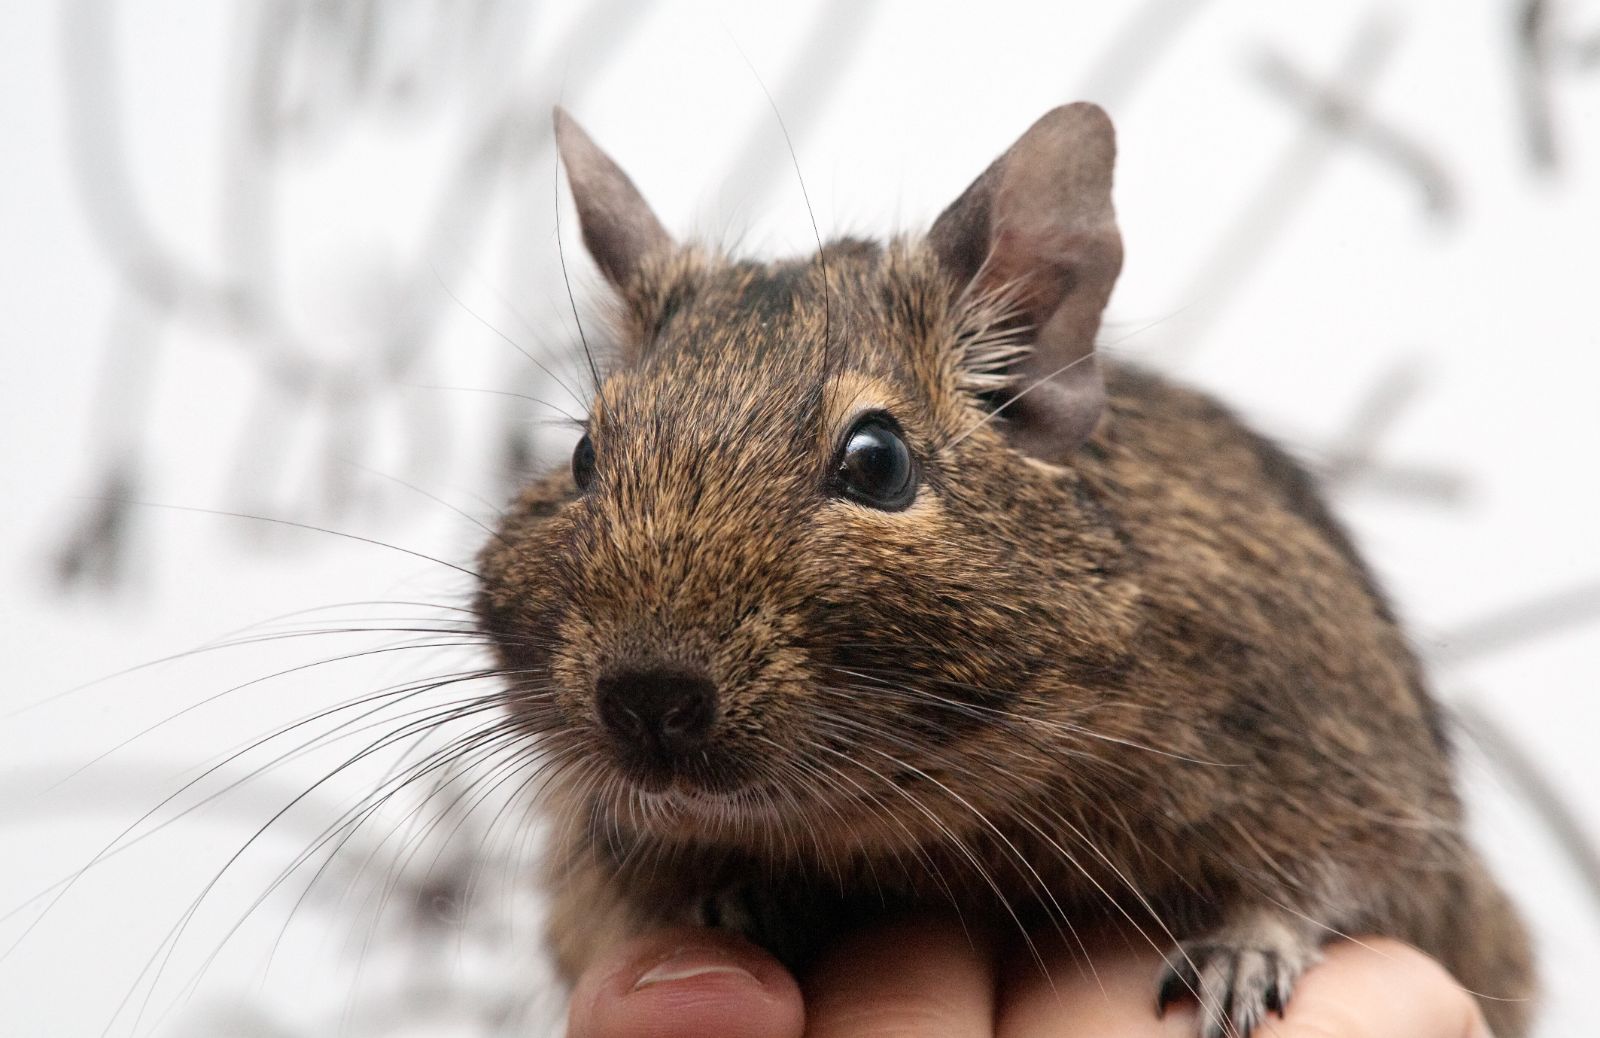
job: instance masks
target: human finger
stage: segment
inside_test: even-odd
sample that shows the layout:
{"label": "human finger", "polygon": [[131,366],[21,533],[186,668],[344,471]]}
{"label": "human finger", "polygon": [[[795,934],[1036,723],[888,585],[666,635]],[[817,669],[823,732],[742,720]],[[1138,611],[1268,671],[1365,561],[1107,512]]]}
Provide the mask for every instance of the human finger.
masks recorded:
{"label": "human finger", "polygon": [[[1337,942],[1327,948],[1324,959],[1301,978],[1281,1016],[1270,1016],[1257,1025],[1254,1038],[1491,1038],[1475,1000],[1438,963],[1413,947],[1388,939]],[[1006,971],[1012,979],[1003,986],[997,1020],[998,1038],[1049,1038],[1065,1032],[1083,1038],[1190,1038],[1200,1032],[1196,1005],[1182,1002],[1157,1015],[1154,983],[1163,961],[1155,950],[1121,943],[1092,945],[1088,956],[1065,944],[1046,953],[1047,972],[1019,960]]]}
{"label": "human finger", "polygon": [[801,1038],[805,1015],[797,982],[770,954],[728,932],[680,927],[648,935],[621,946],[590,967],[576,984],[569,1006],[568,1038],[747,1038]]}

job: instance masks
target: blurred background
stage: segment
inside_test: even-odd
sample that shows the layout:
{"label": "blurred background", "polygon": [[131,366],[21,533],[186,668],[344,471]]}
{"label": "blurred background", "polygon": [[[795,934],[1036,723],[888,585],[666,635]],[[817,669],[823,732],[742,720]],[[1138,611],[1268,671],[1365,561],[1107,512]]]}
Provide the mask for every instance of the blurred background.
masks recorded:
{"label": "blurred background", "polygon": [[603,297],[554,162],[548,111],[564,103],[627,168],[670,229],[757,256],[807,251],[823,235],[918,231],[1040,113],[1068,99],[1099,101],[1119,125],[1118,207],[1128,256],[1103,335],[1108,352],[1213,390],[1317,468],[1410,622],[1440,694],[1461,716],[1463,764],[1478,838],[1536,928],[1547,989],[1541,1035],[1592,1033],[1584,1013],[1600,963],[1599,865],[1582,848],[1600,828],[1600,563],[1595,454],[1600,445],[1600,3],[1582,0],[1428,0],[1312,5],[1223,0],[967,5],[855,0],[784,4],[371,0],[73,0],[0,6],[0,282],[6,299],[0,416],[6,677],[0,689],[0,1014],[11,1035],[469,1035],[553,1033],[559,1008],[538,953],[538,902],[525,882],[538,840],[519,808],[517,775],[489,759],[455,770],[430,757],[430,712],[469,696],[480,658],[460,613],[481,528],[519,479],[569,450],[587,376],[573,347]]}

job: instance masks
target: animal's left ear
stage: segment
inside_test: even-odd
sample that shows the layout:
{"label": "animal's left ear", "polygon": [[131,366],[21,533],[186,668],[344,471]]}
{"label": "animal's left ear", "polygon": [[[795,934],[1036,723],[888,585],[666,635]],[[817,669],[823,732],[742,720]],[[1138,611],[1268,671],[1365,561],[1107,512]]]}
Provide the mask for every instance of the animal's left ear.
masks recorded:
{"label": "animal's left ear", "polygon": [[584,242],[602,273],[617,290],[626,288],[647,259],[672,253],[674,243],[629,177],[592,139],[563,108],[556,107],[553,112],[557,147],[566,170],[579,217]]}
{"label": "animal's left ear", "polygon": [[934,222],[928,240],[948,276],[972,299],[997,292],[1018,303],[1019,318],[1030,327],[1030,353],[1018,364],[1004,414],[1014,446],[1045,461],[1061,462],[1092,433],[1104,409],[1105,389],[1093,348],[1101,317],[1122,263],[1122,246],[1110,198],[1116,139],[1108,116],[1096,105],[1081,103],[1058,107],[1041,118]]}

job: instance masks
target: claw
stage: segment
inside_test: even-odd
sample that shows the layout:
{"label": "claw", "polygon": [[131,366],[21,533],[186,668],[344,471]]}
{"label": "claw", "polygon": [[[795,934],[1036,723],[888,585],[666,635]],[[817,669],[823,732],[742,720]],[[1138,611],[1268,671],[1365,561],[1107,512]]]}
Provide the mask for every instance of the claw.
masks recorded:
{"label": "claw", "polygon": [[1282,1017],[1296,978],[1318,958],[1317,948],[1291,932],[1270,932],[1216,933],[1183,944],[1170,955],[1157,992],[1157,1013],[1162,1016],[1172,1003],[1192,996],[1199,1004],[1198,1038],[1249,1038],[1272,1013]]}
{"label": "claw", "polygon": [[1191,964],[1185,962],[1177,965],[1169,964],[1158,989],[1156,1010],[1158,1018],[1164,1017],[1167,1010],[1171,1005],[1187,996],[1198,994],[1198,978]]}

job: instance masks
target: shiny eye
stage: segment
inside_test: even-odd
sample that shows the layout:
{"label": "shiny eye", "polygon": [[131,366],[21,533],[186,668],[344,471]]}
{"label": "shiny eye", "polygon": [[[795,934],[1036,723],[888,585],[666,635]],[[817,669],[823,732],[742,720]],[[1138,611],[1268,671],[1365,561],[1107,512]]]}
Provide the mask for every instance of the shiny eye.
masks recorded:
{"label": "shiny eye", "polygon": [[573,478],[580,491],[587,491],[594,480],[596,459],[594,448],[590,436],[586,433],[579,441],[574,450],[571,465]]}
{"label": "shiny eye", "polygon": [[839,494],[865,505],[887,511],[901,511],[912,503],[917,490],[916,469],[911,452],[898,427],[887,415],[876,413],[861,417],[845,437],[834,472],[833,483]]}

